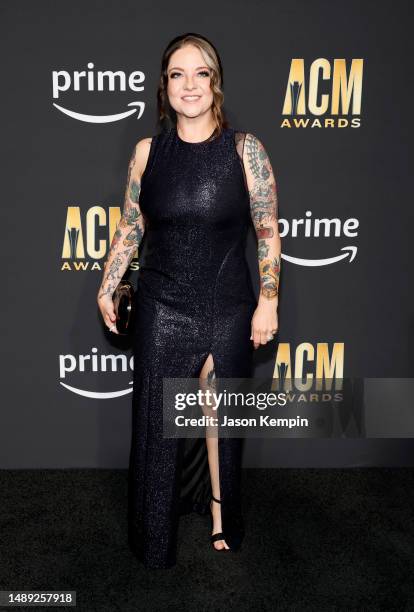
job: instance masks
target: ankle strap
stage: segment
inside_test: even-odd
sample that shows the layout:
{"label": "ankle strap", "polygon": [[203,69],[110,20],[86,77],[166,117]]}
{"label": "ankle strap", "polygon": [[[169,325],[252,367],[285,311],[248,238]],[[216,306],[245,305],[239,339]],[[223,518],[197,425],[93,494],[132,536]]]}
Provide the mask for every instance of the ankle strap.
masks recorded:
{"label": "ankle strap", "polygon": [[212,495],[211,498],[213,500],[217,502],[217,503],[221,503],[221,500],[220,500],[216,498]]}

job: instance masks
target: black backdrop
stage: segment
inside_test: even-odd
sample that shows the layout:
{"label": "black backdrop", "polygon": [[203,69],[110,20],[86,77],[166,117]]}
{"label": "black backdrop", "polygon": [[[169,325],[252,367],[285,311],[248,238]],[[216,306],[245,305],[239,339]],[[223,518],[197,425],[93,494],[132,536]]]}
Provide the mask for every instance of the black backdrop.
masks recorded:
{"label": "black backdrop", "polygon": [[[209,37],[220,52],[224,69],[225,110],[232,126],[255,134],[262,141],[271,158],[278,185],[283,255],[278,340],[255,353],[255,376],[272,375],[279,355],[290,355],[292,369],[298,365],[301,352],[305,349],[306,372],[317,375],[319,357],[336,355],[334,376],[373,378],[411,377],[414,369],[411,348],[413,340],[412,229],[410,106],[412,92],[409,3],[297,1],[216,2],[200,5],[189,2],[107,1],[57,2],[27,1],[1,2],[2,112],[2,279],[3,291],[0,467],[127,467],[130,437],[131,349],[104,331],[95,301],[105,254],[122,207],[129,157],[136,141],[155,132],[156,113],[155,98],[161,54],[170,39],[189,30]],[[244,461],[245,467],[290,466],[414,465],[411,439],[373,439],[367,439],[294,439],[248,440]],[[318,86],[317,103],[330,93],[342,60],[349,76],[353,60],[360,60],[360,113],[351,106],[333,114],[331,106],[319,116],[307,97]],[[295,127],[298,116],[282,114],[293,58],[302,69],[306,127]],[[292,231],[294,219],[334,219],[329,235]],[[374,400],[356,415],[368,438],[377,407]],[[247,255],[256,290],[258,286],[256,246],[251,232]],[[120,71],[118,76],[104,78],[102,91],[98,86],[99,71]],[[76,252],[71,252],[69,238],[79,229]],[[76,71],[89,71],[88,79],[76,80]],[[319,62],[328,72],[315,71]],[[130,279],[137,277],[132,265]]]}

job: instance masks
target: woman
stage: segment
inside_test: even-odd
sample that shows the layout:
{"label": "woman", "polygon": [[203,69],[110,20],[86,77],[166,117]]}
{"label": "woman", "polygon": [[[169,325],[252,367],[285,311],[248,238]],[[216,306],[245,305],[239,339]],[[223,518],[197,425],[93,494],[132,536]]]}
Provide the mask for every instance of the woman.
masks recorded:
{"label": "woman", "polygon": [[[201,35],[189,33],[172,40],[163,54],[158,95],[159,118],[173,123],[152,138],[144,138],[137,143],[130,161],[123,213],[110,248],[97,300],[104,320],[110,330],[117,334],[112,296],[144,235],[148,246],[145,260],[140,262],[136,295],[136,323],[134,333],[134,374],[132,434],[129,473],[129,539],[131,548],[148,568],[167,568],[176,564],[178,516],[187,511],[211,512],[212,524],[211,542],[216,550],[239,550],[244,534],[240,491],[241,439],[213,437],[195,440],[162,438],[162,381],[164,377],[177,378],[199,377],[201,383],[210,383],[214,378],[251,377],[253,350],[271,340],[278,327],[277,316],[280,257],[280,239],[278,231],[276,184],[269,159],[261,142],[251,134],[238,132],[229,127],[223,113],[222,72],[220,59],[213,45]],[[258,237],[258,257],[260,277],[260,295],[257,301],[253,291],[244,252],[247,229],[252,220]]]}

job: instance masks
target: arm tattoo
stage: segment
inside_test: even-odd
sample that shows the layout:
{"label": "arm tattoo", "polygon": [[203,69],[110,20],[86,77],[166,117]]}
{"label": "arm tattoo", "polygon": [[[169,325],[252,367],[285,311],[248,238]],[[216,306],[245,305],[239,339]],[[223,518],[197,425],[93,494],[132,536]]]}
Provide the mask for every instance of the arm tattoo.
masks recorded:
{"label": "arm tattoo", "polygon": [[139,180],[132,175],[136,170],[136,149],[135,147],[129,164],[126,188],[124,198],[124,205],[122,215],[115,232],[111,243],[104,269],[103,279],[98,294],[98,298],[107,295],[112,296],[122,277],[129,265],[142,239],[145,229],[144,220],[139,207],[139,198],[141,185]]}
{"label": "arm tattoo", "polygon": [[261,142],[251,134],[246,134],[245,146],[247,153],[248,165],[254,181],[253,186],[249,190],[251,214],[258,241],[258,253],[261,293],[266,298],[271,299],[278,296],[280,269],[280,254],[278,230],[278,203],[276,183],[269,158]]}

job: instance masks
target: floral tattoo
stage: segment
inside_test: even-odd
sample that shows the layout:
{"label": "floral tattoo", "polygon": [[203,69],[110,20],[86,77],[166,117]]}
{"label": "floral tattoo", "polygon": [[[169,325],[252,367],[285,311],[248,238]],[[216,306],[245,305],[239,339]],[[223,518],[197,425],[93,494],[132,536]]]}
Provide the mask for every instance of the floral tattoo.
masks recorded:
{"label": "floral tattoo", "polygon": [[136,147],[135,147],[129,163],[128,173],[124,201],[124,205],[122,215],[115,232],[108,252],[108,256],[105,265],[103,279],[99,290],[98,297],[106,295],[112,296],[122,277],[129,265],[143,237],[145,229],[144,219],[139,206],[139,200],[141,184],[137,178],[136,155]]}
{"label": "floral tattoo", "polygon": [[274,252],[273,241],[278,221],[278,202],[276,184],[269,158],[261,142],[251,134],[246,134],[245,145],[249,167],[254,179],[254,185],[249,189],[251,214],[258,241],[258,252],[261,294],[268,299],[278,296],[279,288],[280,264],[280,253]]}

